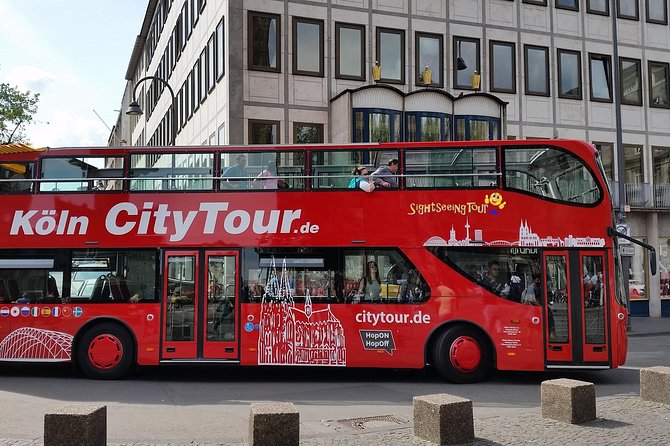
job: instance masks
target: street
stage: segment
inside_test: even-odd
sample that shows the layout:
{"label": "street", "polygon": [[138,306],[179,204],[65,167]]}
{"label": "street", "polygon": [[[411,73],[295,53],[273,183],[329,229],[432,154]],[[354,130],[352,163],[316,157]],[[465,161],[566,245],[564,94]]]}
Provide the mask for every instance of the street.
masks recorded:
{"label": "street", "polygon": [[[249,404],[258,401],[292,401],[300,410],[302,438],[352,431],[351,423],[341,421],[374,416],[392,416],[399,425],[411,420],[413,396],[435,393],[449,393],[473,400],[475,417],[503,416],[539,407],[540,384],[543,380],[564,377],[589,381],[595,384],[598,398],[639,394],[639,367],[670,364],[668,349],[670,335],[629,338],[629,361],[625,367],[609,371],[560,373],[494,372],[482,383],[471,385],[455,385],[442,382],[431,368],[423,371],[362,369],[292,368],[242,368],[223,366],[178,366],[146,368],[123,381],[95,381],[72,375],[68,365],[3,365],[0,369],[0,400],[3,407],[2,438],[34,440],[42,436],[44,413],[72,402],[108,405],[108,442],[113,443],[240,443],[246,439]],[[377,421],[376,428],[393,423]]]}

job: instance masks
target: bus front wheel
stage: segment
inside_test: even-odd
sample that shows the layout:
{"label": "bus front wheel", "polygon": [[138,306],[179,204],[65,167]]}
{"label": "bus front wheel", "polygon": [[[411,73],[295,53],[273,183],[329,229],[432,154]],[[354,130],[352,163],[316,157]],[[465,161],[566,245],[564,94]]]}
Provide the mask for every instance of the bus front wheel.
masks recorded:
{"label": "bus front wheel", "polygon": [[126,329],[116,324],[107,322],[93,326],[84,333],[78,345],[77,354],[78,365],[87,376],[94,379],[114,379],[121,378],[129,372],[133,364],[135,355],[134,343],[130,334]]}
{"label": "bus front wheel", "polygon": [[481,381],[490,369],[491,365],[491,355],[488,342],[481,333],[474,329],[464,325],[457,325],[449,328],[439,335],[433,346],[432,357],[434,366],[442,378],[453,383],[472,383]]}

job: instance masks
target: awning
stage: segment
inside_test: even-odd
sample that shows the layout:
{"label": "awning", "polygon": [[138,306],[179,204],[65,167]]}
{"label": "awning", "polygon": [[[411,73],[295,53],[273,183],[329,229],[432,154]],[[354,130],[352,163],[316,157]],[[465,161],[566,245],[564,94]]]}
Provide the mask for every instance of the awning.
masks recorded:
{"label": "awning", "polygon": [[[19,153],[23,153],[40,151],[44,151],[46,148],[34,148],[25,144],[19,143],[14,143],[12,144],[8,144],[0,145],[0,155],[10,155]],[[16,173],[25,174],[26,169],[25,165],[20,164],[6,163],[0,163],[0,167],[2,167]]]}

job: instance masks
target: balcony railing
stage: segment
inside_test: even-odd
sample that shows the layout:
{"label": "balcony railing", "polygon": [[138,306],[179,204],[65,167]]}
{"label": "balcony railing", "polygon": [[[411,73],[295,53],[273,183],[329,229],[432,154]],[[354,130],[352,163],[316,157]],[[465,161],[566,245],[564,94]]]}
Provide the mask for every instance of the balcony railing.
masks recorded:
{"label": "balcony railing", "polygon": [[[653,194],[651,185],[646,183],[625,183],[624,186],[626,197],[626,204],[635,209],[670,209],[670,184],[658,184],[653,186]],[[619,188],[618,181],[610,181],[610,188],[612,192],[613,207],[618,208],[619,204]]]}
{"label": "balcony railing", "polygon": [[670,208],[670,184],[655,184],[654,187],[654,200],[656,208]]}

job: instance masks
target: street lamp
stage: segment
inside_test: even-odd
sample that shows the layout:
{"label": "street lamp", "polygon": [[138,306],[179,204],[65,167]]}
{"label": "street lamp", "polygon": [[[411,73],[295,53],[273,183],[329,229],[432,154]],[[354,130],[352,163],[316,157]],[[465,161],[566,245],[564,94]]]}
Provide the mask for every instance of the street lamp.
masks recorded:
{"label": "street lamp", "polygon": [[146,80],[156,80],[162,83],[170,92],[172,100],[171,105],[172,109],[171,124],[171,145],[176,145],[176,135],[177,131],[176,124],[176,97],[168,82],[163,79],[156,76],[147,76],[138,80],[133,91],[133,100],[129,105],[126,114],[138,116],[144,114],[137,100],[136,95],[140,83]]}

